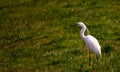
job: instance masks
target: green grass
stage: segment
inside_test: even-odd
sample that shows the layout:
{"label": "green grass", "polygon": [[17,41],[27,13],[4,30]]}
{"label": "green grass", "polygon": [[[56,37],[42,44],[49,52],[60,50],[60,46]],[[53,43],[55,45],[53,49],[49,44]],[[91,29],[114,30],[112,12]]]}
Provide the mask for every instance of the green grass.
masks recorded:
{"label": "green grass", "polygon": [[[120,1],[118,0],[85,0],[50,0],[20,0],[16,1],[10,0],[1,0],[0,3],[0,71],[3,72],[58,72],[89,72],[87,71],[94,72],[116,72],[120,71],[120,31]],[[89,67],[87,53],[87,48],[84,43],[79,36],[79,30],[82,28],[70,26],[72,25],[70,24],[78,23],[76,22],[80,21],[84,22],[90,31],[90,34],[96,37],[98,40],[102,48],[102,58],[100,58],[98,62],[94,53],[92,53],[92,65],[93,66]]]}

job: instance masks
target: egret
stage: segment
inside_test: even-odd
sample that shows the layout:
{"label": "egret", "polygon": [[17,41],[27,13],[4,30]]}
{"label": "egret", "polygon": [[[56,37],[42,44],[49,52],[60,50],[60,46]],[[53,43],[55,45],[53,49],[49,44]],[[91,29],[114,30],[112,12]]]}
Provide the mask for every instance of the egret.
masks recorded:
{"label": "egret", "polygon": [[77,26],[81,26],[82,28],[80,32],[80,36],[85,43],[88,49],[89,49],[89,54],[88,52],[89,57],[89,61],[91,65],[91,58],[90,53],[91,51],[95,53],[96,55],[101,57],[101,45],[100,47],[99,43],[96,38],[89,34],[86,36],[84,35],[84,31],[85,32],[87,28],[83,22],[79,22],[78,21]]}

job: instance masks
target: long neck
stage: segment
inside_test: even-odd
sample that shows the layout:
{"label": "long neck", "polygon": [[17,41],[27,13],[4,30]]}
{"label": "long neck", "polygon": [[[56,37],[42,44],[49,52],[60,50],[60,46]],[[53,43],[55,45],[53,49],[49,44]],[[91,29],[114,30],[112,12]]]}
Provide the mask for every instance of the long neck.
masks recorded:
{"label": "long neck", "polygon": [[84,34],[86,30],[86,26],[84,25],[83,24],[82,29],[80,32],[80,35],[83,40],[85,36]]}

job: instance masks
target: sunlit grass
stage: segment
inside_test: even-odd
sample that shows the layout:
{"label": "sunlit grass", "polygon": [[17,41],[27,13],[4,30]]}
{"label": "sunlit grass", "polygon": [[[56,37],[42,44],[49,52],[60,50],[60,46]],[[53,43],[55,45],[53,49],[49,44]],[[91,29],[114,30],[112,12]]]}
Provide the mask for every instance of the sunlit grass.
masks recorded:
{"label": "sunlit grass", "polygon": [[[28,71],[35,72],[86,72],[90,71],[91,72],[116,72],[120,71],[120,53],[119,55],[120,49],[119,50],[120,44],[120,24],[119,26],[120,21],[119,16],[120,18],[120,2],[116,0],[105,0],[97,1],[93,0],[89,1],[75,0],[77,1],[71,0],[49,0],[51,1],[45,0],[20,0],[16,1],[8,0],[10,1],[2,0],[0,2],[0,71],[5,72],[23,72],[30,72]],[[77,21],[81,21],[85,23],[89,30],[91,35],[95,36],[98,40],[99,41],[102,48],[102,58],[99,58],[99,61],[96,60],[96,56],[93,52],[92,54],[92,65],[93,66],[89,67],[88,54],[87,48],[84,43],[80,38],[79,34],[79,30],[82,28],[72,26],[70,25],[79,22]]]}

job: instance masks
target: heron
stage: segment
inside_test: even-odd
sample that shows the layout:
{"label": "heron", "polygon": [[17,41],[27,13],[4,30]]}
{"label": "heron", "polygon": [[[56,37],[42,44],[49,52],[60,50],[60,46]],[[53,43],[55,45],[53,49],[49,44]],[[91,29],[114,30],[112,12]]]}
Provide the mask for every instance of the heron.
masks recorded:
{"label": "heron", "polygon": [[91,56],[90,52],[94,52],[96,54],[97,60],[99,55],[101,57],[102,56],[101,53],[101,47],[97,39],[93,36],[89,34],[85,36],[85,34],[84,34],[86,30],[87,29],[88,30],[85,24],[83,22],[79,22],[78,21],[77,26],[81,26],[82,28],[80,31],[80,36],[81,38],[85,43],[88,49],[90,49],[88,51],[90,66],[91,64]]}

